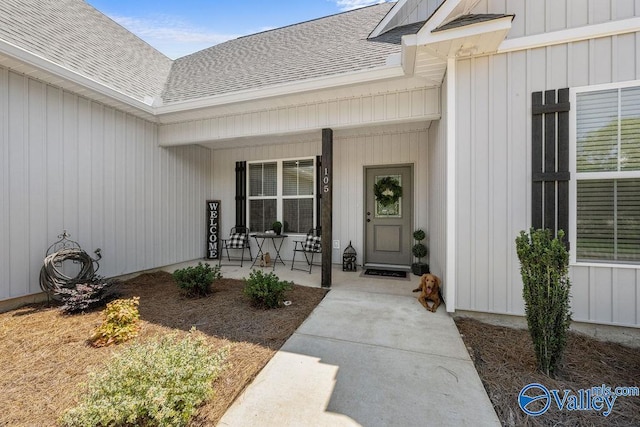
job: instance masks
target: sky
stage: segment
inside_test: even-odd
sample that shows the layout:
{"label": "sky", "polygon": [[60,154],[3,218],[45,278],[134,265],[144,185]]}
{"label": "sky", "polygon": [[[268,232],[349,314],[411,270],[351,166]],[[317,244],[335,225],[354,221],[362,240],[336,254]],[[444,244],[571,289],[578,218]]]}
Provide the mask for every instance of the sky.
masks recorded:
{"label": "sky", "polygon": [[184,56],[230,39],[338,13],[357,8],[385,2],[387,0],[280,0],[276,2],[261,0],[183,0],[179,1],[157,0],[87,0],[88,3],[120,24],[172,59]]}

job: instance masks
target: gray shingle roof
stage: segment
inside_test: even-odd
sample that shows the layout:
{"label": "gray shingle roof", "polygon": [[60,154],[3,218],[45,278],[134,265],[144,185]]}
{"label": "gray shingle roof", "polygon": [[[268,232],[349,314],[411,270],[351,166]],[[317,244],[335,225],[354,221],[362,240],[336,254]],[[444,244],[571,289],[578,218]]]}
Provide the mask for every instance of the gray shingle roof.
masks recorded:
{"label": "gray shingle roof", "polygon": [[467,14],[459,17],[447,23],[436,28],[432,32],[444,31],[445,30],[462,27],[478,23],[485,22],[506,17],[509,16],[514,17],[514,15],[494,14]]}
{"label": "gray shingle roof", "polygon": [[367,39],[371,31],[396,3],[384,3],[309,21],[232,40],[173,61],[165,56],[82,0],[0,0],[0,39],[15,45],[142,101],[147,97],[162,97],[164,104],[195,99],[274,85],[371,69],[384,66],[389,55],[401,52],[401,35],[416,33],[424,23],[417,23],[393,29],[375,38]]}
{"label": "gray shingle roof", "polygon": [[158,96],[162,91],[172,64],[171,60],[107,17],[82,0],[0,0],[0,38],[47,59],[143,101],[145,96]]}
{"label": "gray shingle roof", "polygon": [[173,65],[163,96],[163,102],[168,103],[218,95],[238,91],[374,68],[385,65],[386,58],[391,54],[400,52],[399,37],[395,34],[391,37],[383,35],[367,41],[369,34],[395,3],[384,3],[232,40],[176,60]]}

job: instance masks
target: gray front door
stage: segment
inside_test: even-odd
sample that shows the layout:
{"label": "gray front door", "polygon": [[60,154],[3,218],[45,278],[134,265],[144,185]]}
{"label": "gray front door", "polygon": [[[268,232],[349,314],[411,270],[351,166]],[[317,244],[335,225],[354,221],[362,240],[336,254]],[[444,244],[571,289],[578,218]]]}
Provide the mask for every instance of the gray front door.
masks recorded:
{"label": "gray front door", "polygon": [[[382,264],[400,266],[409,266],[412,262],[411,249],[412,245],[413,203],[413,166],[395,166],[369,167],[365,168],[365,264]],[[398,183],[402,189],[402,196],[397,203],[385,206],[376,199],[374,191],[375,184],[386,177],[390,177]]]}

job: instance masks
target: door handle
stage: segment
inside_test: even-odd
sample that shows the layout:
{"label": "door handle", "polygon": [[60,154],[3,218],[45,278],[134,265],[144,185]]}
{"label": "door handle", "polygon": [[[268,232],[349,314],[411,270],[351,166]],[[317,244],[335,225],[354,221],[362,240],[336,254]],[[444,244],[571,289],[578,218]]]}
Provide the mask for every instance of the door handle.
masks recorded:
{"label": "door handle", "polygon": [[370,221],[371,223],[371,219],[367,219],[368,224]]}
{"label": "door handle", "polygon": [[370,216],[371,214],[371,212],[367,212],[367,216]]}

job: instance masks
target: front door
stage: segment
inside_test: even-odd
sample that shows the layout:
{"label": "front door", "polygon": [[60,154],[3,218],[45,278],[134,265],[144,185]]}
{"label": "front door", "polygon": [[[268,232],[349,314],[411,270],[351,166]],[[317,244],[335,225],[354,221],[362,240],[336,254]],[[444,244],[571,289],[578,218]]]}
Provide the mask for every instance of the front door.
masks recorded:
{"label": "front door", "polygon": [[[411,249],[412,245],[413,203],[413,169],[411,165],[395,166],[369,167],[365,168],[365,264],[370,265],[380,264],[398,266],[410,266],[412,259]],[[402,196],[394,202],[393,188],[401,187]],[[384,193],[381,203],[375,196],[376,185],[379,193]]]}

